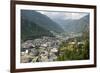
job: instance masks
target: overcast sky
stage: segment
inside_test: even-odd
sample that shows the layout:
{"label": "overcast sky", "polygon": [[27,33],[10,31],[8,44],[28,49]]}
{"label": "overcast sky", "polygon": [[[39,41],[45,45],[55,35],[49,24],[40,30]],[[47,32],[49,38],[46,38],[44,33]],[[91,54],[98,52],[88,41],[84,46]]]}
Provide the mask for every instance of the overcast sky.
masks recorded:
{"label": "overcast sky", "polygon": [[71,19],[77,20],[89,14],[87,13],[81,13],[69,12],[57,12],[45,11],[36,11],[39,12],[42,14],[46,15],[52,19],[59,19],[60,18],[64,20]]}

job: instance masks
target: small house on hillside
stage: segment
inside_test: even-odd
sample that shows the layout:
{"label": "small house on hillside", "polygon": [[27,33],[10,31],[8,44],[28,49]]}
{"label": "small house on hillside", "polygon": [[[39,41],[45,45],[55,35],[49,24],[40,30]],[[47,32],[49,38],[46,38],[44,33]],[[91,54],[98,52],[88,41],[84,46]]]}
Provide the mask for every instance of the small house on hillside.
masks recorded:
{"label": "small house on hillside", "polygon": [[35,48],[35,45],[33,45],[31,40],[29,40],[21,44],[21,52],[28,53],[29,53],[32,48]]}

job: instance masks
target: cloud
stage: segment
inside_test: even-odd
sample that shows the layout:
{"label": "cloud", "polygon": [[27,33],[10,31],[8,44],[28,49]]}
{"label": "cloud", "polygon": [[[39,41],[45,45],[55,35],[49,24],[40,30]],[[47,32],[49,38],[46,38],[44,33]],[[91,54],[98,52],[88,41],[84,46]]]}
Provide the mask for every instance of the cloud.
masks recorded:
{"label": "cloud", "polygon": [[80,19],[88,14],[86,13],[80,13],[76,12],[78,13],[74,12],[58,12],[46,11],[36,11],[47,16],[51,18],[52,19],[61,19],[65,20],[72,19],[76,20]]}
{"label": "cloud", "polygon": [[67,19],[73,19],[77,20],[82,18],[83,17],[87,15],[87,13],[65,13],[65,19],[64,17],[65,21]]}
{"label": "cloud", "polygon": [[[56,12],[46,11],[38,11],[38,12],[47,16],[54,19],[55,18],[60,17],[60,14],[59,16],[60,12]],[[61,15],[62,17],[62,14]]]}

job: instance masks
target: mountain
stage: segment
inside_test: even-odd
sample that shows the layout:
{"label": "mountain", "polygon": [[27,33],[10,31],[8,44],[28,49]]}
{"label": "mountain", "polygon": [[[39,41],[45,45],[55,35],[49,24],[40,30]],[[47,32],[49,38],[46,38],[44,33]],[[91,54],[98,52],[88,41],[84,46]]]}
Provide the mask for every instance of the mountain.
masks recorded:
{"label": "mountain", "polygon": [[26,41],[25,40],[38,38],[44,36],[55,36],[50,32],[53,31],[57,33],[59,33],[63,31],[63,29],[55,22],[47,16],[33,10],[21,10],[21,37],[22,41]]}
{"label": "mountain", "polygon": [[[38,38],[44,36],[56,36],[53,34],[55,33],[57,34],[61,34],[63,32],[67,33],[66,32],[70,33],[71,32],[78,33],[82,32],[86,30],[90,30],[88,29],[89,27],[89,15],[87,15],[80,19],[75,20],[73,19],[64,20],[61,16],[61,18],[53,19],[49,19],[51,18],[45,15],[40,13],[40,12],[32,10],[21,10],[21,35],[22,41],[26,41],[25,40]],[[55,32],[53,33],[51,32]]]}
{"label": "mountain", "polygon": [[53,34],[49,31],[39,26],[35,23],[27,20],[28,19],[22,18],[21,19],[21,41],[23,42],[27,40],[31,40],[29,39],[34,40],[35,38],[39,38],[43,36],[53,36]]}
{"label": "mountain", "polygon": [[62,26],[63,29],[67,32],[75,32],[75,33],[79,32],[83,32],[83,31],[88,29],[89,27],[89,15],[87,15],[82,18],[77,20],[71,19],[66,20],[60,19],[56,19],[55,21],[61,26]]}
{"label": "mountain", "polygon": [[27,20],[37,24],[39,26],[47,30],[52,31],[59,33],[59,32],[63,32],[63,29],[55,22],[47,16],[36,11],[32,10],[21,10],[21,16],[22,18],[26,18]]}

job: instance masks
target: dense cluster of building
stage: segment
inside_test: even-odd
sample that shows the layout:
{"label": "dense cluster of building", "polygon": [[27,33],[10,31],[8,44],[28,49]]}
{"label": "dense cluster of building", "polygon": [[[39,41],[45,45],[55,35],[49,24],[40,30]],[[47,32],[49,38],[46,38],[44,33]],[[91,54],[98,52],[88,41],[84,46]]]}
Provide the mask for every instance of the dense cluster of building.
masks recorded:
{"label": "dense cluster of building", "polygon": [[[60,35],[55,37],[53,37],[43,36],[43,37],[32,40],[28,40],[22,43],[21,44],[21,63],[25,63],[36,62],[47,62],[56,61],[59,54],[60,55],[61,54],[59,50],[59,48],[63,41],[64,42],[65,42],[72,45],[76,43],[75,41],[69,41],[69,42],[67,41],[71,39],[69,38],[73,38],[79,36],[80,38],[81,34],[77,35],[74,35],[72,32],[68,38],[68,36],[66,37],[61,37]],[[78,45],[82,44],[83,46],[84,43],[80,41],[77,41],[77,42]],[[73,37],[72,35],[73,34]]]}
{"label": "dense cluster of building", "polygon": [[22,63],[37,62],[45,62],[56,61],[57,57],[57,56],[59,53],[59,48],[58,50],[60,43],[61,45],[61,40],[57,38],[53,37],[49,37],[43,36],[45,37],[38,38],[34,40],[28,40],[21,44],[21,61]]}

